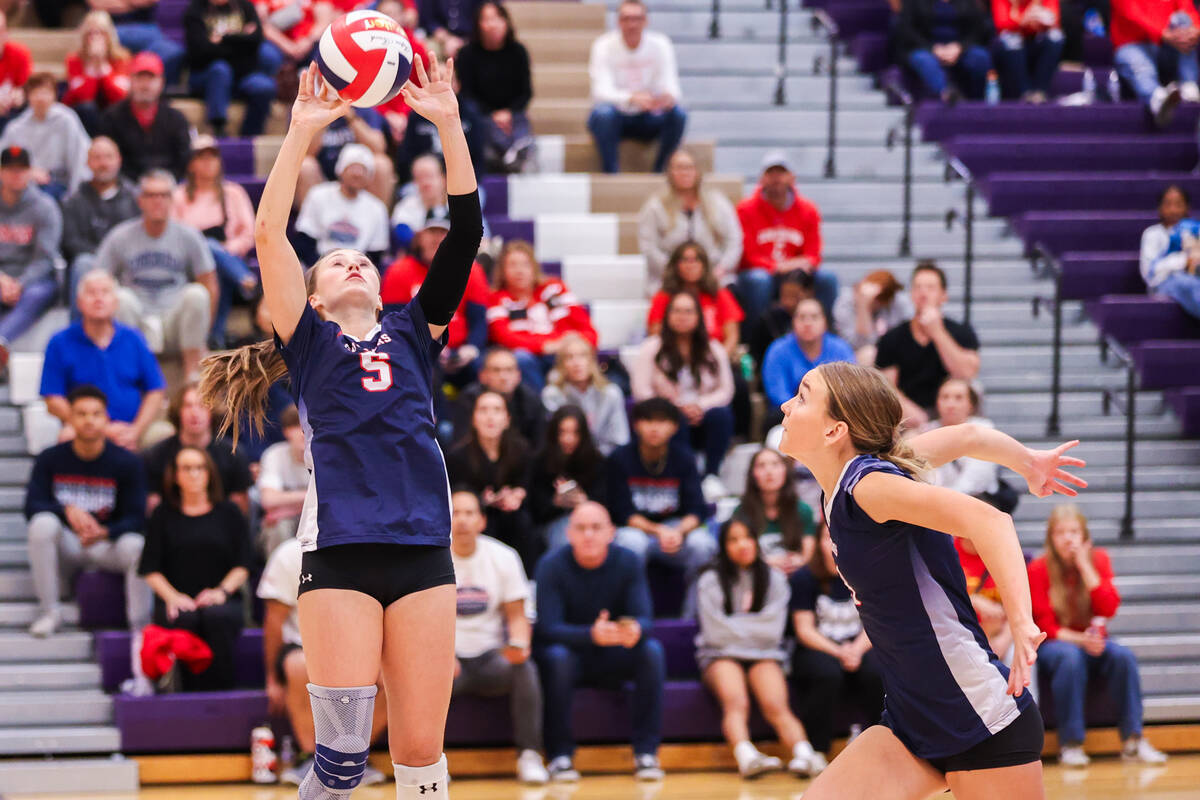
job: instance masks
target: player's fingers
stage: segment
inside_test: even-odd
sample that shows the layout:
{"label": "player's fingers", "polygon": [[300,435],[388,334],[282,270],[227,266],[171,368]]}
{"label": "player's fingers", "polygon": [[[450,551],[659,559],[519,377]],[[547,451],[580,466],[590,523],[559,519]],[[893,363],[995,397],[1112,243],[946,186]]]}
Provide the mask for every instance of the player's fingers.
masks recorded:
{"label": "player's fingers", "polygon": [[1073,440],[1062,444],[1055,448],[1055,452],[1060,455],[1067,450],[1077,446],[1080,444],[1080,440]]}
{"label": "player's fingers", "polygon": [[1072,488],[1066,486],[1054,480],[1050,485],[1052,493],[1056,493],[1071,497],[1075,497],[1078,493]]}
{"label": "player's fingers", "polygon": [[1061,469],[1056,471],[1055,476],[1054,476],[1057,480],[1073,484],[1082,488],[1086,488],[1089,484],[1085,479]]}
{"label": "player's fingers", "polygon": [[451,83],[453,82],[454,72],[454,58],[448,58],[444,68],[444,78],[446,82]]}
{"label": "player's fingers", "polygon": [[1073,457],[1068,457],[1060,456],[1058,460],[1059,466],[1063,466],[1086,467],[1086,462],[1085,460]]}
{"label": "player's fingers", "polygon": [[[419,84],[423,87],[427,86],[429,82],[428,75],[423,60],[424,59],[416,58],[413,63],[413,67],[417,77]],[[431,59],[435,58],[431,53],[430,57]],[[433,63],[431,60],[431,70],[433,67]]]}

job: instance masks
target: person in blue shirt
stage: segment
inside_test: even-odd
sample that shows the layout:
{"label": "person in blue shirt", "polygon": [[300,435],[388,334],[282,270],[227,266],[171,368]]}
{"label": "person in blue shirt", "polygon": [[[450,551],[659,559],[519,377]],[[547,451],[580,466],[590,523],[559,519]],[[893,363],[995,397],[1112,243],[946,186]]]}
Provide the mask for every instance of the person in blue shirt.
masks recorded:
{"label": "person in blue shirt", "polygon": [[[1025,561],[1011,517],[975,498],[918,480],[922,471],[965,456],[1002,463],[1025,478],[1032,493],[1043,497],[1055,492],[1071,495],[1087,483],[1063,469],[1085,463],[1063,454],[1078,441],[1044,451],[1031,450],[999,431],[971,424],[944,427],[907,440],[901,438],[902,407],[897,392],[878,371],[852,364],[831,362],[809,372],[785,407],[781,451],[806,465],[821,486],[836,567],[857,606],[883,678],[886,693],[883,719],[856,738],[805,791],[806,800],[882,797],[919,800],[949,789],[959,798],[1044,798],[1041,761],[1043,724],[1036,705],[1027,691],[1038,645],[1046,638],[1034,622]],[[1013,634],[1014,652],[1011,671],[992,653],[972,607],[951,535],[965,536],[975,544],[1001,594]]]}
{"label": "person in blue shirt", "polygon": [[1140,258],[1140,272],[1150,292],[1173,298],[1188,314],[1200,319],[1200,273],[1196,267],[1200,262],[1200,220],[1191,217],[1190,196],[1183,187],[1173,184],[1164,189],[1159,198],[1160,223],[1146,229],[1141,239]]}
{"label": "person in blue shirt", "polygon": [[799,301],[792,317],[792,331],[773,342],[767,350],[762,363],[762,382],[768,402],[767,425],[772,426],[778,424],[782,416],[778,410],[792,395],[806,373],[821,364],[839,361],[855,362],[855,352],[849,343],[828,331],[828,324],[823,307],[814,298]]}
{"label": "person in blue shirt", "polygon": [[381,672],[389,700],[389,747],[396,778],[398,800],[446,798],[448,776],[443,741],[454,670],[455,578],[450,551],[450,494],[444,458],[435,437],[433,369],[444,345],[447,325],[461,300],[482,235],[482,216],[474,174],[460,122],[451,66],[431,59],[428,72],[420,61],[402,91],[407,104],[437,125],[446,156],[450,227],[415,298],[400,309],[383,315],[378,268],[360,251],[336,248],[305,273],[285,231],[302,160],[323,128],[349,111],[349,104],[322,82],[315,64],[303,74],[287,132],[266,183],[256,222],[256,247],[275,339],[207,358],[200,391],[209,406],[223,406],[236,443],[243,413],[259,424],[268,387],[287,374],[306,437],[305,462],[312,474],[297,533],[303,550],[297,609],[305,650],[316,735],[314,767],[299,786],[299,800],[325,800],[347,796],[362,781],[367,761],[376,684]]}
{"label": "person in blue shirt", "polygon": [[662,644],[649,636],[653,615],[645,572],[637,555],[614,543],[614,528],[606,508],[589,500],[572,511],[567,533],[568,544],[542,558],[536,572],[537,620],[534,633],[534,654],[539,666],[545,698],[544,738],[550,778],[557,782],[579,780],[573,761],[575,746],[571,732],[571,700],[577,686],[599,686],[618,689],[627,681],[634,682],[632,743],[638,780],[658,780],[664,777],[656,755],[661,737],[663,694],[666,669]]}
{"label": "person in blue shirt", "polygon": [[85,385],[96,386],[106,395],[109,421],[105,435],[115,444],[129,450],[137,450],[145,430],[158,416],[164,401],[166,382],[158,363],[140,331],[115,321],[117,306],[116,283],[110,273],[96,268],[79,279],[76,301],[82,317],[53,336],[48,343],[43,364],[40,391],[50,413],[62,420],[66,437],[74,434],[69,425],[71,413],[67,397],[73,389]]}

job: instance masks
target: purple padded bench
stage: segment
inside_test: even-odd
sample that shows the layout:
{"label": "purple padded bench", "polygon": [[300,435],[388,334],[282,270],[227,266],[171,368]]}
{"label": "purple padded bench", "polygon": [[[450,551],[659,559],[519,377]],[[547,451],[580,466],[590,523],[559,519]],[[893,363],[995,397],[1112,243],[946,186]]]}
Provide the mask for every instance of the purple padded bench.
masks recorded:
{"label": "purple padded bench", "polygon": [[1158,221],[1153,211],[1144,212],[1031,212],[1014,217],[1011,221],[1014,230],[1025,240],[1027,248],[1041,242],[1053,253],[1099,251],[1137,251],[1143,230]]}
{"label": "purple padded bench", "polygon": [[1157,389],[1178,388],[1200,385],[1200,338],[1192,340],[1144,340],[1130,347],[1130,352],[1141,380],[1141,389]]}
{"label": "purple padded bench", "polygon": [[1136,253],[1123,252],[1067,252],[1060,256],[1063,298],[1069,300],[1088,300],[1111,294],[1145,294],[1146,288],[1140,275]]}
{"label": "purple padded bench", "polygon": [[80,626],[85,629],[92,630],[111,628],[123,629],[128,627],[124,589],[124,578],[121,574],[96,570],[81,571],[76,578],[74,588],[76,601],[79,608]]}
{"label": "purple padded bench", "polygon": [[1200,322],[1189,315],[1176,303],[1168,298],[1143,295],[1108,295],[1086,304],[1087,311],[1102,333],[1111,336],[1124,345],[1150,340],[1179,339],[1200,339]]}
{"label": "purple padded bench", "polygon": [[[1099,130],[1108,135],[1146,135],[1156,133],[1143,108],[1138,103],[1104,104],[1078,107],[1038,106],[1015,104],[987,105],[981,102],[963,102],[950,109],[939,102],[925,102],[918,108],[916,120],[926,141],[942,141],[954,136],[978,135],[983,136],[1042,136],[1095,135]],[[1193,136],[1200,116],[1200,105],[1184,105],[1180,107],[1170,127],[1162,133]]]}
{"label": "purple padded bench", "polygon": [[1180,420],[1185,436],[1195,438],[1200,437],[1200,386],[1194,386],[1181,389],[1170,390],[1165,393],[1166,400],[1171,406]]}
{"label": "purple padded bench", "polygon": [[[108,692],[116,692],[123,681],[131,677],[131,634],[126,630],[99,631],[94,634],[96,659],[101,669],[102,687]],[[236,684],[240,687],[262,687],[265,682],[263,659],[263,641],[261,629],[244,629],[236,646],[235,663]]]}
{"label": "purple padded bench", "polygon": [[1155,208],[1161,191],[1171,184],[1180,185],[1195,197],[1200,193],[1200,177],[1190,172],[1131,171],[1090,173],[1084,172],[1009,171],[1003,168],[986,176],[979,182],[982,194],[988,201],[992,216],[1010,216],[1032,211],[1109,211],[1132,210],[1142,211]]}
{"label": "purple padded bench", "polygon": [[[947,151],[961,160],[978,179],[995,172],[1099,172],[1149,170],[1189,172],[1196,166],[1198,155],[1195,135],[1147,136],[1066,136],[1022,135],[967,135],[950,137],[943,142]],[[1154,209],[1153,200],[1148,207]]]}

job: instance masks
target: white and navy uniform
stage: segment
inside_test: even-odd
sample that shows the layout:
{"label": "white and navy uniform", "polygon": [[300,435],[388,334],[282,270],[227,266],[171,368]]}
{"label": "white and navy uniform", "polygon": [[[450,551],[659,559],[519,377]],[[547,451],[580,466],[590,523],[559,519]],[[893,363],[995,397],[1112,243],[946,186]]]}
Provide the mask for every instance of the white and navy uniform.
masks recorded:
{"label": "white and navy uniform", "polygon": [[[845,465],[832,496],[824,500],[838,571],[851,590],[883,676],[886,694],[883,722],[915,756],[928,760],[943,771],[1025,763],[1021,760],[945,768],[943,760],[969,751],[1007,728],[1030,708],[1036,717],[1037,710],[1027,690],[1018,697],[1007,695],[1008,670],[990,649],[971,604],[952,538],[947,534],[900,521],[876,522],[856,504],[852,493],[862,478],[875,471],[910,477],[893,463],[870,455],[858,455]],[[1040,716],[1036,723],[1036,752],[1041,754]]]}

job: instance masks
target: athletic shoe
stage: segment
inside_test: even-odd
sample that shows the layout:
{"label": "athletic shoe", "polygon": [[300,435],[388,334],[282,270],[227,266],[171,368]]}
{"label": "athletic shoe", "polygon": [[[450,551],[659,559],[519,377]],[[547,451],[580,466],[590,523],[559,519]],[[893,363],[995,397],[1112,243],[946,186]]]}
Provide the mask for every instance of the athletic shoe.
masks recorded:
{"label": "athletic shoe", "polygon": [[809,758],[810,774],[814,777],[822,772],[828,767],[828,763],[824,754],[818,751],[813,753]]}
{"label": "athletic shoe", "polygon": [[549,775],[538,752],[531,749],[526,749],[521,752],[517,760],[517,773],[519,781],[523,783],[539,785],[547,783]]}
{"label": "athletic shoe", "polygon": [[154,683],[144,676],[139,675],[125,680],[120,684],[120,692],[123,694],[136,697],[147,697],[155,694],[155,687]]}
{"label": "athletic shoe", "polygon": [[707,503],[714,503],[723,498],[730,495],[730,491],[716,474],[712,474],[705,477],[701,484],[702,493],[704,498]]}
{"label": "athletic shoe", "polygon": [[1125,741],[1122,748],[1121,757],[1123,761],[1132,762],[1138,762],[1146,764],[1164,764],[1167,760],[1166,754],[1158,750],[1142,737],[1132,737]]}
{"label": "athletic shoe", "polygon": [[1200,86],[1195,82],[1186,82],[1180,85],[1180,89],[1181,97],[1183,102],[1194,103],[1200,102]]}
{"label": "athletic shoe", "polygon": [[29,629],[30,635],[39,638],[45,638],[54,634],[62,622],[58,613],[53,611],[41,614],[31,625]]}
{"label": "athletic shoe", "polygon": [[1065,745],[1061,748],[1059,761],[1061,765],[1074,768],[1084,768],[1089,765],[1090,759],[1084,751],[1081,745]]}
{"label": "athletic shoe", "polygon": [[739,764],[739,773],[743,779],[752,779],[769,772],[782,770],[784,765],[781,759],[759,753],[750,759],[744,766]]}
{"label": "athletic shoe", "polygon": [[827,765],[824,756],[814,751],[809,742],[803,741],[796,744],[793,750],[793,757],[788,764],[788,770],[794,774],[803,777],[813,777],[821,772]]}
{"label": "athletic shoe", "polygon": [[299,786],[307,775],[312,770],[314,763],[314,756],[310,754],[298,754],[292,764],[284,768],[281,773],[279,779],[281,783],[290,785]]}
{"label": "athletic shoe", "polygon": [[655,754],[639,754],[635,756],[635,766],[634,775],[637,780],[644,781],[661,781],[664,777],[664,773],[660,766],[659,761]]}
{"label": "athletic shoe", "polygon": [[568,756],[560,756],[553,759],[550,763],[548,769],[549,779],[555,782],[576,782],[580,780],[580,774],[573,766],[572,759]]}
{"label": "athletic shoe", "polygon": [[1160,86],[1155,89],[1150,98],[1149,107],[1156,126],[1161,129],[1169,125],[1182,98],[1181,90],[1177,84],[1172,83],[1164,87]]}

